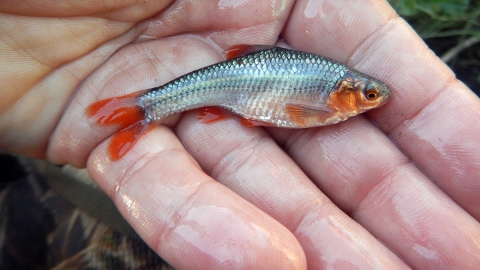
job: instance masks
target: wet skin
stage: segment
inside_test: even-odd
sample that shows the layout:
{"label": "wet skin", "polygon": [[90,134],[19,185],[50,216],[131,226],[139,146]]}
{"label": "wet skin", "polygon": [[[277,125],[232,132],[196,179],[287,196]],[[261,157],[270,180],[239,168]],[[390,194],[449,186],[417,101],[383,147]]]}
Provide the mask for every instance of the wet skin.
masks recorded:
{"label": "wet skin", "polygon": [[[2,26],[0,62],[2,95],[0,102],[0,145],[2,150],[87,168],[96,181],[112,198],[125,217],[155,251],[177,268],[251,268],[258,265],[267,268],[324,268],[329,267],[467,269],[479,265],[480,213],[480,109],[479,100],[425,45],[403,20],[383,1],[268,1],[178,1],[170,6],[170,1],[129,3],[64,1],[61,7],[56,2],[4,1],[0,3]],[[198,110],[170,117],[163,126],[155,127],[127,154],[117,162],[110,162],[106,151],[111,136],[117,129],[97,126],[84,115],[86,107],[96,101],[156,86],[188,72],[224,60],[220,52],[234,44],[275,44],[279,36],[296,49],[330,57],[386,82],[395,92],[386,106],[333,126],[301,130],[256,127],[248,128],[231,119],[210,124],[198,123]]]}

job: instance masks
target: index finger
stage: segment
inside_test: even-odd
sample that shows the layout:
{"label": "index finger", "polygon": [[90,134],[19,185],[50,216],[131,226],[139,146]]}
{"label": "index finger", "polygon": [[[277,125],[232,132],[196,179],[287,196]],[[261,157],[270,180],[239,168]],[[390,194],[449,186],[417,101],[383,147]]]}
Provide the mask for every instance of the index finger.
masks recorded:
{"label": "index finger", "polygon": [[106,153],[108,140],[100,144],[89,157],[88,166],[89,172],[112,199],[120,211],[135,230],[154,251],[176,268],[185,269],[245,269],[254,268],[260,265],[268,269],[305,269],[305,256],[300,245],[290,231],[266,214],[205,174],[184,148],[171,130],[165,127],[156,127],[144,137],[127,155],[117,162],[111,162]]}

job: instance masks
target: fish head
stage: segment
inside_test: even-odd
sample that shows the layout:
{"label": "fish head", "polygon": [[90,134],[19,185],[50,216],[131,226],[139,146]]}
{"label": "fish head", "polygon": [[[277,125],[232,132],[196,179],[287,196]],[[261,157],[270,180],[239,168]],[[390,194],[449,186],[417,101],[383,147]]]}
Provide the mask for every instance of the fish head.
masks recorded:
{"label": "fish head", "polygon": [[337,83],[330,95],[330,107],[334,109],[338,114],[343,116],[346,118],[382,106],[389,100],[392,93],[391,89],[384,83],[374,78],[364,74],[356,73],[347,73],[345,77],[344,75]]}
{"label": "fish head", "polygon": [[390,99],[392,92],[390,88],[384,83],[374,78],[370,77],[364,77],[356,82],[355,89],[356,87],[356,98],[357,106],[362,110],[368,110],[379,107],[383,105]]}

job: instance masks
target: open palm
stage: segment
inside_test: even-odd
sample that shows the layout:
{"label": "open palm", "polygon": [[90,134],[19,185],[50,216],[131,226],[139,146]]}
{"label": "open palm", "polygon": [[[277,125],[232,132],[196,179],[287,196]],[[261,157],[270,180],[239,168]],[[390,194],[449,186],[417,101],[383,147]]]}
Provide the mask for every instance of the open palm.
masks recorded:
{"label": "open palm", "polygon": [[[2,96],[0,103],[0,145],[3,150],[87,168],[92,176],[112,198],[127,220],[156,252],[177,268],[307,268],[420,268],[473,268],[480,264],[480,135],[480,101],[429,49],[385,1],[312,0],[308,1],[269,0],[265,1],[107,1],[11,1],[1,2],[0,69]],[[301,130],[244,127],[235,119],[208,124],[198,123],[196,111],[173,116],[150,132],[121,160],[111,163],[107,155],[108,140],[116,129],[97,126],[86,117],[85,108],[95,101],[161,85],[187,72],[224,60],[220,51],[236,44],[275,44],[280,38],[296,49],[324,55],[385,81],[394,91],[391,101],[384,107],[333,126]]]}

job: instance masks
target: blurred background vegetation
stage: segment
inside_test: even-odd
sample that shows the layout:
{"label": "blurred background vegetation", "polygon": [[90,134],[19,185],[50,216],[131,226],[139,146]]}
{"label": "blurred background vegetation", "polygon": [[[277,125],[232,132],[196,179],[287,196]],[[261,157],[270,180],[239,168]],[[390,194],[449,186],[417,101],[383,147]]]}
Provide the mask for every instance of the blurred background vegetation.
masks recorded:
{"label": "blurred background vegetation", "polygon": [[388,0],[395,9],[399,15],[403,17],[416,31],[424,40],[431,49],[446,63],[453,69],[458,78],[471,88],[480,97],[480,1],[476,0]]}

